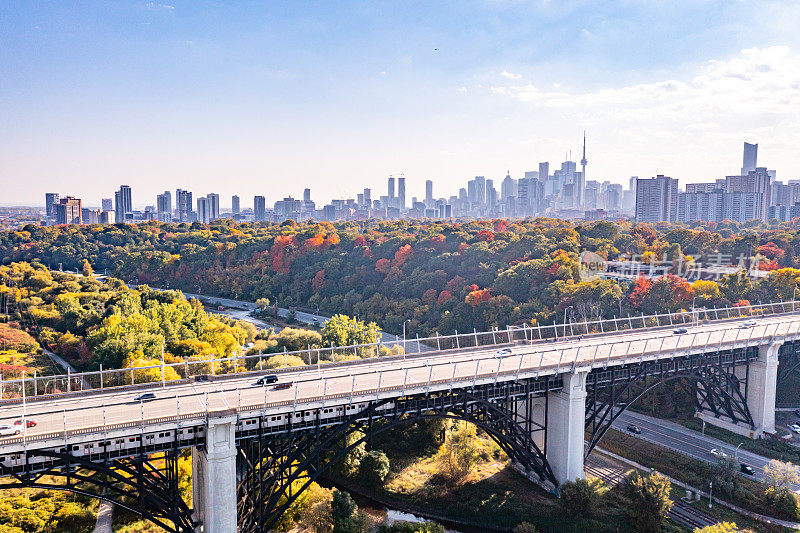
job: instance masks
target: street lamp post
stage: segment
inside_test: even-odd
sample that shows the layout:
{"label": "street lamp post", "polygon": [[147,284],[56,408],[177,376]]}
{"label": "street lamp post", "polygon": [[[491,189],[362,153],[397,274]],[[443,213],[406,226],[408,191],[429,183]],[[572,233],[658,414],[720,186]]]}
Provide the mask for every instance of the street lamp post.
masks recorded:
{"label": "street lamp post", "polygon": [[410,322],[410,319],[406,319],[402,324],[403,336],[403,345],[404,355],[406,351],[406,323]]}
{"label": "street lamp post", "polygon": [[564,309],[564,310],[563,329],[564,327],[564,337],[566,337],[566,330],[567,314],[567,310],[573,308],[573,306],[569,306]]}
{"label": "street lamp post", "polygon": [[713,508],[712,507],[712,495],[713,485],[713,481],[709,481],[709,509]]}
{"label": "street lamp post", "polygon": [[737,445],[735,453],[735,458],[738,463],[738,452],[740,447],[742,446],[743,442],[741,442]]}

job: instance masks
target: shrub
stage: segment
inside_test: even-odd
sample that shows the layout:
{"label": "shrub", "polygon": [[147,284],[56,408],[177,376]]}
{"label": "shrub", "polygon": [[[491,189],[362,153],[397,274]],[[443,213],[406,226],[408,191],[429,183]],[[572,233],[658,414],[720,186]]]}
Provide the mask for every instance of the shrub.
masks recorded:
{"label": "shrub", "polygon": [[576,479],[578,480],[565,482],[560,488],[560,494],[559,505],[564,513],[570,516],[584,517],[591,514],[597,501],[597,494],[594,486],[584,479]]}
{"label": "shrub", "polygon": [[393,522],[391,525],[381,525],[378,529],[378,533],[444,533],[446,528],[434,522],[415,523],[403,521]]}
{"label": "shrub", "polygon": [[791,520],[796,520],[800,514],[798,511],[798,502],[796,497],[788,488],[778,488],[780,489],[768,488],[764,497],[765,506],[773,516],[784,518]]}
{"label": "shrub", "polygon": [[532,524],[528,522],[522,522],[513,529],[513,533],[538,533],[536,527]]}
{"label": "shrub", "polygon": [[627,506],[632,524],[637,531],[645,532],[658,531],[672,504],[669,496],[671,484],[666,477],[658,473],[654,473],[647,476],[635,472],[626,477],[621,487],[623,495],[628,499]]}

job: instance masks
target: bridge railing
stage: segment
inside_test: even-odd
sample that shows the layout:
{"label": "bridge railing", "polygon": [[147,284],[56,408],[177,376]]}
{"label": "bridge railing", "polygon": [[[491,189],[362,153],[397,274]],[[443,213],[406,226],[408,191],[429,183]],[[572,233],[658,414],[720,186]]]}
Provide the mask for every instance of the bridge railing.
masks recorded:
{"label": "bridge railing", "polygon": [[271,372],[278,373],[324,365],[348,365],[352,361],[381,357],[404,359],[410,357],[494,347],[523,342],[530,343],[583,336],[600,335],[651,328],[688,326],[713,321],[787,313],[800,312],[800,301],[793,300],[720,308],[696,308],[669,313],[633,316],[629,315],[610,318],[567,322],[555,324],[529,324],[496,328],[489,331],[457,332],[451,335],[439,335],[423,338],[418,337],[345,346],[313,347],[290,352],[237,354],[231,357],[217,358],[210,356],[148,366],[117,369],[100,369],[96,371],[55,375],[24,375],[8,379],[0,375],[0,403],[19,402],[24,398],[44,398],[79,392],[86,395],[112,388],[122,390],[150,384],[157,386],[183,380],[213,380],[224,379],[250,372]]}

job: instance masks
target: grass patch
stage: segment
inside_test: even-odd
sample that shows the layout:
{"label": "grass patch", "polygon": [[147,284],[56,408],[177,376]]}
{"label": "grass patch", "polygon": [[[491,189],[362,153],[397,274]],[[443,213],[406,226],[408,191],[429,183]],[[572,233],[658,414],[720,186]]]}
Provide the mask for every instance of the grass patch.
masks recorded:
{"label": "grass patch", "polygon": [[[775,459],[786,462],[791,462],[796,464],[800,464],[800,450],[792,446],[782,442],[765,439],[751,439],[734,433],[725,429],[716,427],[706,423],[705,434],[732,445],[736,446],[742,443],[742,448],[748,451],[770,459]],[[677,420],[678,423],[688,428],[698,432],[702,432],[702,421],[697,418],[693,418],[686,420]]]}

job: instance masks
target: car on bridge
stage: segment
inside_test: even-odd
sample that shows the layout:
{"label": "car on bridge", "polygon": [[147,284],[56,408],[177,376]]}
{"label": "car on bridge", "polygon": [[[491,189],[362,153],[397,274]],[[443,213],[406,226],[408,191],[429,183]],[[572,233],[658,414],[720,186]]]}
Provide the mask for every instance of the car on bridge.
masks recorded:
{"label": "car on bridge", "polygon": [[5,424],[0,426],[0,437],[5,437],[17,435],[21,433],[21,428],[15,425],[9,425]]}
{"label": "car on bridge", "polygon": [[[28,428],[34,427],[39,423],[35,420],[30,418],[26,418],[25,421],[25,426]],[[19,426],[23,425],[23,421],[22,419],[18,419],[14,421],[14,425]]]}
{"label": "car on bridge", "polygon": [[686,334],[688,332],[687,328],[685,328],[681,327],[674,330],[673,333],[678,335],[682,334]]}
{"label": "car on bridge", "polygon": [[751,319],[746,321],[739,325],[740,330],[741,329],[745,329],[750,328],[756,325],[757,323],[755,320]]}
{"label": "car on bridge", "polygon": [[267,375],[258,379],[253,385],[256,386],[262,386],[278,382],[278,375]]}
{"label": "car on bridge", "polygon": [[755,471],[753,467],[747,464],[741,462],[740,467],[740,472],[750,476],[754,476],[755,475]]}
{"label": "car on bridge", "polygon": [[290,381],[288,382],[284,382],[276,384],[273,388],[273,390],[283,390],[291,388],[293,384],[294,383]]}
{"label": "car on bridge", "polygon": [[504,348],[497,351],[494,356],[498,358],[510,355],[514,352],[509,348]]}
{"label": "car on bridge", "polygon": [[155,393],[151,392],[145,392],[134,397],[133,400],[134,403],[140,403],[148,401],[151,401],[156,399],[156,397]]}

